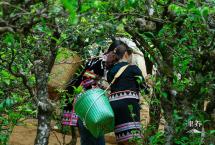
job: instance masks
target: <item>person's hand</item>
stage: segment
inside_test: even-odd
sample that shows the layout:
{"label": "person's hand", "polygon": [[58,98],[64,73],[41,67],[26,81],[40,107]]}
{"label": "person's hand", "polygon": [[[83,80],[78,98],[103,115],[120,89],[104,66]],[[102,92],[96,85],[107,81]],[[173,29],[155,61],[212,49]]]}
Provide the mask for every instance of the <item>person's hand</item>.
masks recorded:
{"label": "person's hand", "polygon": [[107,60],[107,54],[104,54],[99,57],[103,60],[102,61],[106,62]]}
{"label": "person's hand", "polygon": [[103,80],[101,80],[99,86],[100,88],[105,90],[108,89],[109,85],[107,81]]}

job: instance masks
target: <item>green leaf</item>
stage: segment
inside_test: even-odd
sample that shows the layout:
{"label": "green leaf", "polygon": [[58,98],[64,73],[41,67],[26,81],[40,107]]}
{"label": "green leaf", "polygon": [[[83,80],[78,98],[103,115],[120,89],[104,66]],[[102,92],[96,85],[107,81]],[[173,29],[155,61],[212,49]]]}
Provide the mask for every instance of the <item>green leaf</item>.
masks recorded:
{"label": "green leaf", "polygon": [[10,80],[8,79],[4,79],[4,82],[8,85],[10,85]]}
{"label": "green leaf", "polygon": [[5,103],[6,107],[9,107],[14,104],[14,101],[12,99],[8,98],[5,100]]}
{"label": "green leaf", "polygon": [[143,78],[140,76],[135,76],[136,80],[138,83],[139,84],[143,83]]}
{"label": "green leaf", "polygon": [[162,92],[161,95],[162,97],[167,98],[167,93],[166,92]]}
{"label": "green leaf", "polygon": [[0,111],[4,110],[4,103],[1,103],[0,106]]}
{"label": "green leaf", "polygon": [[97,8],[100,6],[101,2],[99,0],[95,0],[93,4],[94,7]]}
{"label": "green leaf", "polygon": [[162,41],[160,44],[160,48],[164,48],[165,47],[165,43]]}
{"label": "green leaf", "polygon": [[6,42],[10,47],[15,41],[13,34],[7,34],[4,40],[4,42]]}
{"label": "green leaf", "polygon": [[128,108],[131,113],[133,113],[133,105],[128,105]]}
{"label": "green leaf", "polygon": [[135,0],[128,0],[129,4],[131,4],[131,5],[135,3],[137,1]]}
{"label": "green leaf", "polygon": [[151,38],[155,38],[154,34],[151,32],[147,32],[143,33],[148,37]]}
{"label": "green leaf", "polygon": [[91,8],[89,4],[83,4],[81,7],[81,11],[82,13],[87,11]]}
{"label": "green leaf", "polygon": [[0,91],[0,96],[3,96],[4,94],[4,93],[1,89]]}
{"label": "green leaf", "polygon": [[209,13],[209,8],[208,7],[204,7],[201,12],[202,14],[202,16],[207,17]]}
{"label": "green leaf", "polygon": [[124,30],[124,24],[122,23],[118,25],[116,29],[118,30],[116,31],[123,32]]}
{"label": "green leaf", "polygon": [[75,0],[61,0],[61,1],[67,9],[69,11],[70,15],[69,20],[71,23],[72,24],[77,24],[78,22],[78,18],[76,13],[77,5],[77,1]]}
{"label": "green leaf", "polygon": [[74,90],[74,94],[76,94],[76,95],[81,93],[83,91],[83,87],[82,86],[74,87],[73,85]]}
{"label": "green leaf", "polygon": [[1,73],[2,74],[4,78],[9,78],[10,76],[10,72],[9,74],[6,70],[2,70]]}
{"label": "green leaf", "polygon": [[215,130],[210,130],[210,134],[215,134]]}
{"label": "green leaf", "polygon": [[78,18],[76,13],[74,12],[70,14],[70,18],[69,19],[70,23],[75,25],[76,24],[78,23]]}
{"label": "green leaf", "polygon": [[187,3],[187,8],[189,9],[193,8],[197,8],[195,6],[195,2],[192,0],[190,0],[188,4]]}

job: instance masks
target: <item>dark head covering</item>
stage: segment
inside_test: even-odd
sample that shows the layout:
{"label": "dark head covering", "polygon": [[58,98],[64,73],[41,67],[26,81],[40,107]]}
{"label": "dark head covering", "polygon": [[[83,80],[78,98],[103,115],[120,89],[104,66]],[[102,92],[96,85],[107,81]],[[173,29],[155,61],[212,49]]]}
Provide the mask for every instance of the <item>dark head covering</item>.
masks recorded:
{"label": "dark head covering", "polygon": [[123,42],[119,40],[114,40],[110,46],[109,47],[107,53],[111,52],[112,51],[117,47],[122,44],[123,44]]}

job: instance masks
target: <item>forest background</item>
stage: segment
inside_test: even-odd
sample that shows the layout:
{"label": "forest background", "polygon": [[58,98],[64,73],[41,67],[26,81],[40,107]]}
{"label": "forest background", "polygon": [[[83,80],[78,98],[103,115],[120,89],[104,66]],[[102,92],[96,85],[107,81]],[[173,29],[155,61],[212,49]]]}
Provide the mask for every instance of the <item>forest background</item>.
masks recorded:
{"label": "forest background", "polygon": [[[0,0],[0,99],[0,144],[7,144],[14,127],[17,124],[23,119],[31,117],[38,118],[38,126],[37,135],[35,138],[35,145],[47,145],[50,132],[50,121],[55,118],[53,113],[56,107],[55,102],[49,100],[47,87],[49,75],[57,57],[61,57],[59,54],[65,51],[65,48],[77,53],[84,59],[88,58],[92,55],[96,56],[107,47],[111,36],[121,36],[131,38],[137,45],[144,54],[146,61],[148,74],[152,74],[152,64],[157,68],[156,74],[150,78],[154,81],[153,92],[150,98],[149,104],[150,108],[150,122],[144,131],[145,135],[144,144],[165,144],[169,145],[176,144],[215,144],[215,126],[215,66],[215,1],[213,0],[60,0]],[[185,134],[188,130],[187,123],[198,121],[202,124],[201,131],[205,133],[197,134]],[[162,113],[166,122],[165,129],[163,132],[157,131]],[[206,107],[205,102],[209,102]]]}

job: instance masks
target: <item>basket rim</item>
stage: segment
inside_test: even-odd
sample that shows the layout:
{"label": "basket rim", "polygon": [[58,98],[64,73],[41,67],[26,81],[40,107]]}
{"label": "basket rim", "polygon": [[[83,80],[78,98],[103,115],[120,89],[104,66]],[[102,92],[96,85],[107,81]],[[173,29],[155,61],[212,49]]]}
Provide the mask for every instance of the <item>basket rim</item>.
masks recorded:
{"label": "basket rim", "polygon": [[95,90],[100,90],[104,92],[105,95],[105,90],[104,90],[100,88],[93,88],[88,90],[85,91],[85,92],[78,94],[80,95],[77,99],[75,104],[76,104],[82,99],[84,98],[82,96],[87,93],[91,92]]}

